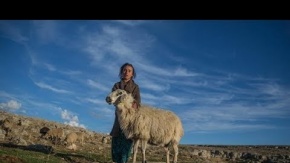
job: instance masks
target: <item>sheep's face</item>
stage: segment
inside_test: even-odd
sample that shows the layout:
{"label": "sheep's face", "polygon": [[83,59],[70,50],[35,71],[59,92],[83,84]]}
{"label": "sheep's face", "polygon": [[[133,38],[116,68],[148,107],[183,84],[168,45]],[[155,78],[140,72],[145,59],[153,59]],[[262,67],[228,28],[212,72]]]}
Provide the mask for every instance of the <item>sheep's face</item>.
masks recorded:
{"label": "sheep's face", "polygon": [[125,90],[118,89],[112,92],[106,97],[106,101],[108,104],[112,104],[116,105],[122,101],[124,101],[122,100],[126,97],[127,93]]}

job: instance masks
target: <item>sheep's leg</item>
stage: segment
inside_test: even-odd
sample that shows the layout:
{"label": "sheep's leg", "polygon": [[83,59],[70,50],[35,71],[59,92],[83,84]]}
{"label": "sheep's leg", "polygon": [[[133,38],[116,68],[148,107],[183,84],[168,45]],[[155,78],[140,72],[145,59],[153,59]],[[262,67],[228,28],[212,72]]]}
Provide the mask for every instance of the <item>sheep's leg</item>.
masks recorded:
{"label": "sheep's leg", "polygon": [[61,145],[61,138],[57,138],[57,144],[60,145]]}
{"label": "sheep's leg", "polygon": [[60,138],[56,137],[56,145],[59,145],[60,143],[59,139]]}
{"label": "sheep's leg", "polygon": [[134,142],[133,151],[133,163],[136,163],[136,158],[139,144],[139,140],[138,139]]}
{"label": "sheep's leg", "polygon": [[169,158],[169,150],[167,146],[165,148],[164,146],[166,153],[166,163],[170,163]]}
{"label": "sheep's leg", "polygon": [[173,144],[174,154],[174,160],[173,158],[174,163],[177,163],[178,149],[178,145],[177,144]]}
{"label": "sheep's leg", "polygon": [[142,163],[146,163],[146,159],[145,152],[146,154],[147,141],[143,140],[141,141],[142,145],[141,143],[142,147]]}
{"label": "sheep's leg", "polygon": [[53,136],[52,138],[51,136],[51,139],[54,145],[58,144],[57,143],[57,138]]}
{"label": "sheep's leg", "polygon": [[60,137],[58,137],[57,140],[57,144],[61,145],[61,141],[62,142]]}

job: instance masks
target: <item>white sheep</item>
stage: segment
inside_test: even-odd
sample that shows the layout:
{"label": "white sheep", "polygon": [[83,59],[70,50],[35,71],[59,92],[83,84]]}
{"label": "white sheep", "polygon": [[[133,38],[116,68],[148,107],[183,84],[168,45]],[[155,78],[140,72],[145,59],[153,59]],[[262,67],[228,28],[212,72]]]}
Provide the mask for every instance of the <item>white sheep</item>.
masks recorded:
{"label": "white sheep", "polygon": [[146,162],[145,154],[147,142],[152,145],[164,146],[166,153],[166,162],[169,163],[169,145],[173,146],[174,153],[174,157],[173,159],[174,163],[178,162],[177,161],[178,149],[178,145],[181,138],[184,134],[182,124],[178,116],[176,116],[173,112],[156,108],[150,107],[152,106],[141,105],[141,107],[137,109],[132,108],[132,103],[134,100],[131,94],[128,94],[125,90],[117,89],[109,94],[106,98],[107,104],[115,104],[116,108],[118,119],[120,126],[127,139],[132,139],[134,144],[133,151],[133,163],[136,163],[136,158],[139,142],[141,142],[142,152],[142,163]]}
{"label": "white sheep", "polygon": [[67,147],[66,148],[70,150],[76,151],[77,150],[77,146],[74,144],[72,144]]}
{"label": "white sheep", "polygon": [[78,140],[80,141],[81,145],[83,145],[85,136],[85,133],[83,132],[76,132],[76,133],[78,136]]}
{"label": "white sheep", "polygon": [[72,132],[68,134],[67,135],[64,141],[65,143],[66,144],[71,145],[77,141],[78,137],[78,135],[74,132]]}
{"label": "white sheep", "polygon": [[72,145],[72,144],[76,143],[77,139],[83,146],[84,137],[84,133],[82,132],[72,132],[68,134],[67,135],[64,141],[68,144]]}

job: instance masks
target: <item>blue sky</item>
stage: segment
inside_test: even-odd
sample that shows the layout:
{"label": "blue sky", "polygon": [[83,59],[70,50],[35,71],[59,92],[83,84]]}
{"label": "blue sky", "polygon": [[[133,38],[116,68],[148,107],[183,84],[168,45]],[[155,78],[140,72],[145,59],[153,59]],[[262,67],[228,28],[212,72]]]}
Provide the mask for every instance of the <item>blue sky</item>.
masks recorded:
{"label": "blue sky", "polygon": [[105,103],[105,97],[109,94],[114,83],[119,81],[118,72],[121,65],[126,62],[132,63],[135,67],[137,75],[135,81],[140,87],[142,102],[157,107],[173,111],[181,118],[185,132],[180,144],[258,145],[290,145],[290,21],[284,20],[148,20],[98,20],[0,20],[0,109],[19,114],[82,127],[96,132],[107,133],[111,130],[114,118],[114,107]]}

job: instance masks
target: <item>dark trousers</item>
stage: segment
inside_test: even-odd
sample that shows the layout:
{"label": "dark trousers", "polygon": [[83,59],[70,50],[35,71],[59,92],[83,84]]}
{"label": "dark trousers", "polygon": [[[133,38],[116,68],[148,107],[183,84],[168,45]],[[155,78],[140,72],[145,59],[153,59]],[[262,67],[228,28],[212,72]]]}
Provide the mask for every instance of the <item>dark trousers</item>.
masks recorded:
{"label": "dark trousers", "polygon": [[119,135],[120,136],[112,137],[112,149],[111,147],[112,158],[113,162],[122,163],[126,163],[128,160],[131,154],[131,153],[133,142],[131,139],[127,139],[123,133],[122,131]]}

